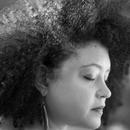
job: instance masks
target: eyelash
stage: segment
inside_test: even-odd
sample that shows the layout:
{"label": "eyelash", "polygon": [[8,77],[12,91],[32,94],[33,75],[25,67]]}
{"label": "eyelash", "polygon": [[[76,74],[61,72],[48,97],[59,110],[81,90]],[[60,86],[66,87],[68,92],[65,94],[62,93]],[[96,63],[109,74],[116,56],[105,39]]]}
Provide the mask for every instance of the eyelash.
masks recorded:
{"label": "eyelash", "polygon": [[[91,81],[94,81],[95,79],[96,78],[92,78],[88,76],[84,76],[83,75],[84,79]],[[109,79],[105,80],[105,83],[108,84],[109,80],[107,80]]]}
{"label": "eyelash", "polygon": [[85,79],[90,81],[94,81],[95,79],[87,76],[83,76],[84,78]]}

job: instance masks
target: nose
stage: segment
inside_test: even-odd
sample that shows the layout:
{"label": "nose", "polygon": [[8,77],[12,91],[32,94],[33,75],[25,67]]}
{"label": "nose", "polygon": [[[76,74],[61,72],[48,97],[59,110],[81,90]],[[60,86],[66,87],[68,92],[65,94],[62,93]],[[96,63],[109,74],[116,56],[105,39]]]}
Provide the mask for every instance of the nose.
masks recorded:
{"label": "nose", "polygon": [[103,82],[99,82],[101,83],[97,85],[99,85],[97,90],[96,95],[98,98],[110,98],[111,96],[111,91],[110,90],[104,81],[101,81]]}

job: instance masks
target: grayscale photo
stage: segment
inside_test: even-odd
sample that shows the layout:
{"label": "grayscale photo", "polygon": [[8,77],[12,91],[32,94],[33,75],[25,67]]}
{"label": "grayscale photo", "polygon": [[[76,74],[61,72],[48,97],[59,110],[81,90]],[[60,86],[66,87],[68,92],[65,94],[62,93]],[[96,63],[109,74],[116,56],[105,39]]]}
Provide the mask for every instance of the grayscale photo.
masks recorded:
{"label": "grayscale photo", "polygon": [[130,130],[130,47],[130,0],[0,0],[0,130]]}

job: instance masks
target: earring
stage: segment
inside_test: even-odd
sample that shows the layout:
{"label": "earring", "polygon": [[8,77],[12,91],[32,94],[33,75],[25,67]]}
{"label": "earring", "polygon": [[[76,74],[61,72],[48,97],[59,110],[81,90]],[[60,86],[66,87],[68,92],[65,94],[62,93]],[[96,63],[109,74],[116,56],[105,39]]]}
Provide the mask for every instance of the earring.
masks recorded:
{"label": "earring", "polygon": [[47,130],[49,128],[48,117],[46,106],[44,101],[43,103],[42,106],[43,113],[43,117],[45,130]]}

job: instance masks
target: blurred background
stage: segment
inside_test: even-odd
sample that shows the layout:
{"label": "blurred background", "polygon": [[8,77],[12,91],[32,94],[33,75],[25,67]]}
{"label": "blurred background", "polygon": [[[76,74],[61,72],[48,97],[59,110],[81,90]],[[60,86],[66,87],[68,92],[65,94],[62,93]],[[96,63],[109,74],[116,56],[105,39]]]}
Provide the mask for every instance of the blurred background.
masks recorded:
{"label": "blurred background", "polygon": [[[117,110],[113,113],[110,113],[109,119],[108,122],[108,126],[102,130],[130,130],[130,100],[129,102],[130,98],[130,57],[128,54],[128,57],[124,66],[124,72],[122,78],[123,76],[121,83],[122,81],[122,86],[123,90],[122,92],[123,94],[121,98],[122,98],[122,105],[116,109]],[[121,14],[122,15],[129,18],[130,20],[130,0],[128,2],[123,8],[120,12]],[[10,5],[11,4],[12,4],[17,0],[0,0],[0,10],[5,7]]]}
{"label": "blurred background", "polygon": [[0,0],[0,9],[2,9],[2,8],[11,4],[15,2],[17,0]]}

